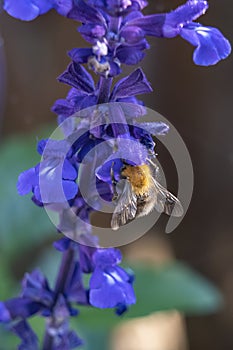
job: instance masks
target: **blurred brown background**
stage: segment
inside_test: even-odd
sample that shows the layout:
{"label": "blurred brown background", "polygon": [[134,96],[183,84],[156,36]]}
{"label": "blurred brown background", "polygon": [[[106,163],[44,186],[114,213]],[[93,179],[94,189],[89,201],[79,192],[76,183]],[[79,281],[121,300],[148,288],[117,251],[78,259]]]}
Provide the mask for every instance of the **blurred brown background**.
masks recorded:
{"label": "blurred brown background", "polygon": [[[172,40],[151,40],[151,49],[142,65],[155,91],[152,95],[145,96],[144,100],[147,106],[161,113],[177,128],[189,149],[193,163],[195,179],[195,185],[192,202],[184,220],[175,232],[165,238],[172,246],[178,259],[184,260],[201,272],[218,286],[224,295],[226,304],[224,309],[215,316],[188,318],[188,336],[191,350],[232,350],[233,346],[233,247],[232,212],[233,139],[232,135],[233,127],[233,56],[213,67],[204,68],[195,66],[192,61],[193,48],[181,39],[177,38]],[[50,13],[32,22],[28,23],[18,21],[4,14],[1,17],[1,35],[4,39],[5,59],[1,45],[0,58],[0,82],[1,100],[6,95],[5,104],[5,113],[3,113],[3,101],[1,101],[0,115],[2,128],[1,137],[6,137],[15,133],[28,133],[47,122],[54,122],[56,117],[50,110],[55,99],[64,97],[69,88],[56,82],[56,78],[64,69],[70,60],[65,53],[71,48],[83,45],[76,30],[77,24],[61,17],[54,13]],[[232,20],[233,16],[233,3],[226,0],[211,0],[208,13],[200,19],[201,23],[218,27],[233,42]],[[181,1],[160,0],[152,1],[146,12],[163,11],[176,7]],[[160,161],[166,169],[166,153],[160,153]],[[173,176],[168,164],[167,170],[169,182]],[[160,226],[165,228],[165,220],[161,220]],[[4,92],[5,74],[6,72],[6,94]],[[6,70],[3,69],[4,60],[6,64]]]}

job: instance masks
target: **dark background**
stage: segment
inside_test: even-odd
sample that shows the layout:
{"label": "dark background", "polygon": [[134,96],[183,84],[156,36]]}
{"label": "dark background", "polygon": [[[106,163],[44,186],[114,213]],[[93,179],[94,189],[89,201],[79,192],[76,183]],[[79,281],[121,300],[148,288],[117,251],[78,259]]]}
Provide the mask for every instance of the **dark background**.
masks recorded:
{"label": "dark background", "polygon": [[[195,179],[193,198],[186,216],[176,232],[166,238],[173,247],[177,258],[186,261],[214,282],[224,294],[225,308],[216,315],[202,317],[188,318],[188,333],[191,350],[229,350],[233,348],[232,322],[233,308],[233,245],[232,210],[233,140],[232,136],[233,124],[233,56],[215,66],[206,68],[195,66],[192,61],[193,47],[178,37],[172,40],[162,39],[150,40],[151,49],[143,63],[143,67],[155,90],[153,94],[144,97],[147,106],[157,111],[167,118],[177,129],[188,147],[193,163]],[[29,133],[45,123],[54,123],[56,116],[49,110],[54,101],[65,96],[68,88],[56,82],[56,78],[64,69],[70,60],[65,54],[69,49],[83,45],[76,30],[77,24],[59,16],[54,13],[50,13],[30,23],[20,22],[2,13],[0,24],[1,32],[4,42],[0,52],[1,96],[0,112],[1,138],[17,133]],[[200,19],[201,23],[218,27],[233,43],[232,19],[233,13],[233,3],[226,0],[212,0],[207,14]],[[151,1],[147,12],[168,10],[175,7],[180,1]],[[162,153],[159,158],[162,164],[166,163],[166,155]],[[3,101],[6,105],[3,113]],[[3,47],[5,51],[4,59]]]}

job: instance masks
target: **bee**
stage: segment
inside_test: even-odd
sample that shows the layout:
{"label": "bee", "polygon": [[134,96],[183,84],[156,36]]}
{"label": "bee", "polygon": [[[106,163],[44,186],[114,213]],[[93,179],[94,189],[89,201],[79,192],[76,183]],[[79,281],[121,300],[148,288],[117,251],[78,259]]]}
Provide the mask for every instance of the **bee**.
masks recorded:
{"label": "bee", "polygon": [[99,62],[95,56],[90,56],[88,60],[88,65],[89,69],[95,70],[94,71],[95,73],[102,74],[107,78],[110,72],[110,65],[107,61],[103,63]]}
{"label": "bee", "polygon": [[151,165],[145,164],[136,166],[125,164],[121,171],[121,178],[124,179],[124,185],[120,197],[117,192],[116,180],[113,179],[113,184],[114,190],[113,201],[117,201],[115,209],[112,216],[111,227],[114,230],[118,230],[120,226],[124,225],[136,218],[148,215],[154,208],[159,212],[178,217],[183,215],[183,209],[179,200],[155,179],[154,169],[152,167],[152,163],[157,171],[158,167],[151,161]]}

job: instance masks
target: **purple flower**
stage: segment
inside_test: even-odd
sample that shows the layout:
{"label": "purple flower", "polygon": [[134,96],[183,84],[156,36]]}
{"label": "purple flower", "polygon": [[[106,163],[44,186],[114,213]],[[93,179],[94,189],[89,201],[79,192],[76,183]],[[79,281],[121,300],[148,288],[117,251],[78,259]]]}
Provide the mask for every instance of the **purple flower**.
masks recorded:
{"label": "purple flower", "polygon": [[11,16],[24,20],[29,21],[34,19],[38,16],[49,11],[53,6],[53,0],[16,0],[18,1],[12,0],[5,0],[4,3],[4,10],[8,12]]}
{"label": "purple flower", "polygon": [[181,37],[191,43],[192,45],[197,47],[194,52],[193,57],[194,62],[199,65],[205,66],[214,65],[222,59],[224,59],[229,55],[231,51],[231,47],[229,42],[222,34],[218,29],[211,27],[205,27],[197,23],[191,23],[184,26],[181,31],[180,34]]}
{"label": "purple flower", "polygon": [[47,143],[42,140],[38,146],[38,150],[41,155],[44,150],[43,156],[43,160],[33,168],[27,170],[20,174],[18,181],[17,187],[19,195],[25,195],[32,191],[35,199],[39,203],[43,203],[43,204],[64,202],[73,198],[74,198],[77,193],[78,189],[76,182],[77,176],[78,176],[77,167],[72,160],[72,155],[69,155],[70,147],[67,141],[61,141],[49,140]]}
{"label": "purple flower", "polygon": [[[144,31],[145,36],[150,36],[172,38],[179,35],[197,48],[194,53],[193,59],[196,64],[206,66],[215,64],[229,55],[231,51],[231,45],[218,29],[210,27],[206,27],[194,22],[193,21],[205,13],[208,8],[208,3],[204,0],[189,0],[183,5],[177,8],[177,9],[166,14],[158,14],[139,17],[127,22],[125,27],[137,27]],[[129,34],[127,34],[127,28],[125,31],[126,35],[130,36],[130,30],[128,30]]]}
{"label": "purple flower", "polygon": [[[117,25],[116,22],[112,16],[125,15],[130,12],[134,13],[136,9],[139,10],[147,4],[143,1],[131,1],[127,0],[117,1],[100,1],[87,3],[82,0],[75,0],[73,9],[68,15],[68,17],[82,22],[82,25],[79,30],[83,37],[93,45],[91,49],[77,49],[71,52],[72,57],[76,62],[83,63],[88,63],[90,68],[91,68],[98,74],[105,74],[108,76],[115,76],[121,72],[120,67],[121,63],[132,64],[136,64],[144,57],[144,53],[142,51],[149,47],[149,46],[145,39],[143,33],[137,35],[136,33],[131,31],[130,38],[126,37],[125,32],[121,34],[122,27]],[[126,45],[132,44],[130,48]]]}
{"label": "purple flower", "polygon": [[91,76],[86,70],[86,69],[79,64],[75,63],[71,63],[68,67],[66,71],[58,78],[59,81],[67,84],[75,88],[75,89],[81,93],[92,94],[95,90],[95,85],[93,80]]}
{"label": "purple flower", "polygon": [[[77,315],[77,311],[71,307],[71,303],[82,304],[88,304],[88,296],[87,291],[83,288],[80,266],[77,260],[73,265],[69,272],[69,278],[62,291],[56,290],[50,288],[47,280],[39,270],[35,270],[31,273],[26,273],[22,283],[22,290],[20,296],[0,303],[0,322],[7,323],[17,320],[20,322],[12,325],[12,330],[22,338],[23,342],[20,349],[32,350],[37,349],[36,345],[37,339],[34,334],[25,321],[25,319],[35,314],[39,314],[47,318],[47,325],[50,329],[50,333],[53,334],[54,341],[57,345],[66,344],[65,350],[74,349],[74,343],[77,346],[81,345],[81,342],[74,332],[69,330],[67,321],[69,317]],[[60,350],[60,347],[55,348]]]}
{"label": "purple flower", "polygon": [[4,302],[0,302],[1,315],[0,322],[9,322],[20,318],[25,319],[37,313],[50,313],[51,308],[53,304],[54,295],[50,288],[46,279],[39,270],[35,270],[30,274],[26,274],[22,282],[22,292],[20,297],[10,299]]}
{"label": "purple flower", "polygon": [[[59,81],[68,84],[72,87],[67,96],[66,99],[60,99],[56,101],[52,109],[56,113],[64,118],[66,118],[83,109],[96,105],[98,101],[98,96],[100,92],[100,86],[95,86],[94,81],[84,68],[79,65],[81,64],[73,62],[75,63],[70,64],[66,71],[59,77]],[[108,102],[131,102],[130,98],[133,98],[132,102],[135,104],[140,104],[135,97],[137,95],[148,93],[152,91],[152,89],[142,70],[139,68],[128,76],[120,80],[115,86],[112,92],[108,97]],[[115,122],[121,122],[120,116],[118,113],[118,118],[115,118]],[[134,106],[132,104],[132,110],[131,115],[136,116],[133,110]],[[76,49],[74,49],[71,55],[75,56]],[[106,120],[103,119],[102,124],[106,124]],[[93,128],[92,124],[89,128]]]}
{"label": "purple flower", "polygon": [[[133,281],[133,276],[127,273],[125,270],[118,266],[122,259],[121,252],[117,249],[102,249],[92,246],[84,245],[73,242],[66,238],[56,241],[55,247],[61,251],[67,251],[71,245],[79,250],[80,264],[80,268],[83,273],[91,274],[90,282],[89,301],[90,304],[99,308],[117,308],[119,314],[128,307],[127,306],[135,303],[135,297],[132,285]],[[86,244],[97,244],[93,241],[93,237],[84,235],[82,241]],[[77,290],[72,288],[65,293],[69,296],[69,300],[73,301],[71,292]],[[75,278],[75,280],[80,281],[80,278]],[[74,296],[81,293],[73,293]],[[78,302],[80,305],[80,300]]]}
{"label": "purple flower", "polygon": [[127,272],[117,265],[121,262],[122,257],[120,251],[116,249],[99,249],[94,253],[93,260],[96,266],[90,280],[90,304],[96,307],[101,308],[115,308],[129,305],[134,304],[136,300],[132,285],[132,278]]}
{"label": "purple flower", "polygon": [[57,10],[58,14],[65,15],[70,11],[72,7],[72,0],[16,0],[18,1],[12,0],[4,0],[4,10],[13,17],[23,20],[29,21],[34,19],[39,16],[47,12],[53,8]]}
{"label": "purple flower", "polygon": [[67,117],[82,109],[92,106],[97,104],[97,93],[98,91],[90,74],[78,63],[74,62],[68,66],[66,71],[58,78],[59,81],[64,83],[70,85],[72,88],[68,94],[66,99],[61,99],[56,101],[52,109],[56,113],[63,116]]}

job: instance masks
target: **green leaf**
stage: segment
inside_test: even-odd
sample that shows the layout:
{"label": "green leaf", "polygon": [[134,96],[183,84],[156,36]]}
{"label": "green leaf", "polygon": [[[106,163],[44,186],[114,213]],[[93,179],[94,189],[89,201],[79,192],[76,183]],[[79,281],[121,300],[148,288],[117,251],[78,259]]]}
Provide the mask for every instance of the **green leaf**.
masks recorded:
{"label": "green leaf", "polygon": [[135,287],[137,298],[137,304],[131,307],[128,316],[130,317],[134,317],[146,315],[152,311],[169,310],[175,309],[183,312],[187,314],[206,314],[215,312],[222,306],[223,302],[222,296],[214,286],[206,279],[186,265],[178,262],[157,269],[141,267],[133,267],[136,276]]}
{"label": "green leaf", "polygon": [[[37,143],[37,135],[25,137],[13,137],[4,141],[0,148],[0,171],[1,175],[0,190],[1,211],[0,212],[0,243],[4,248],[4,252],[14,254],[20,249],[25,250],[30,246],[35,245],[44,240],[49,232],[55,231],[48,217],[43,209],[36,206],[30,199],[30,195],[23,197],[18,195],[16,187],[18,177],[21,172],[29,168],[34,166],[39,162],[40,158],[36,151]],[[44,129],[43,137],[49,133]],[[50,132],[54,129],[50,128]]]}
{"label": "green leaf", "polygon": [[169,265],[155,269],[156,268],[141,266],[131,266],[135,273],[135,290],[137,298],[136,304],[130,307],[128,312],[119,318],[114,315],[114,310],[103,310],[85,307],[81,307],[80,315],[77,320],[77,322],[93,328],[94,329],[108,328],[112,326],[120,320],[135,317],[145,316],[157,311],[173,310],[177,310],[189,315],[198,315],[207,314],[215,312],[222,306],[223,302],[221,295],[214,286],[199,274],[187,266],[181,263],[174,263]]}

